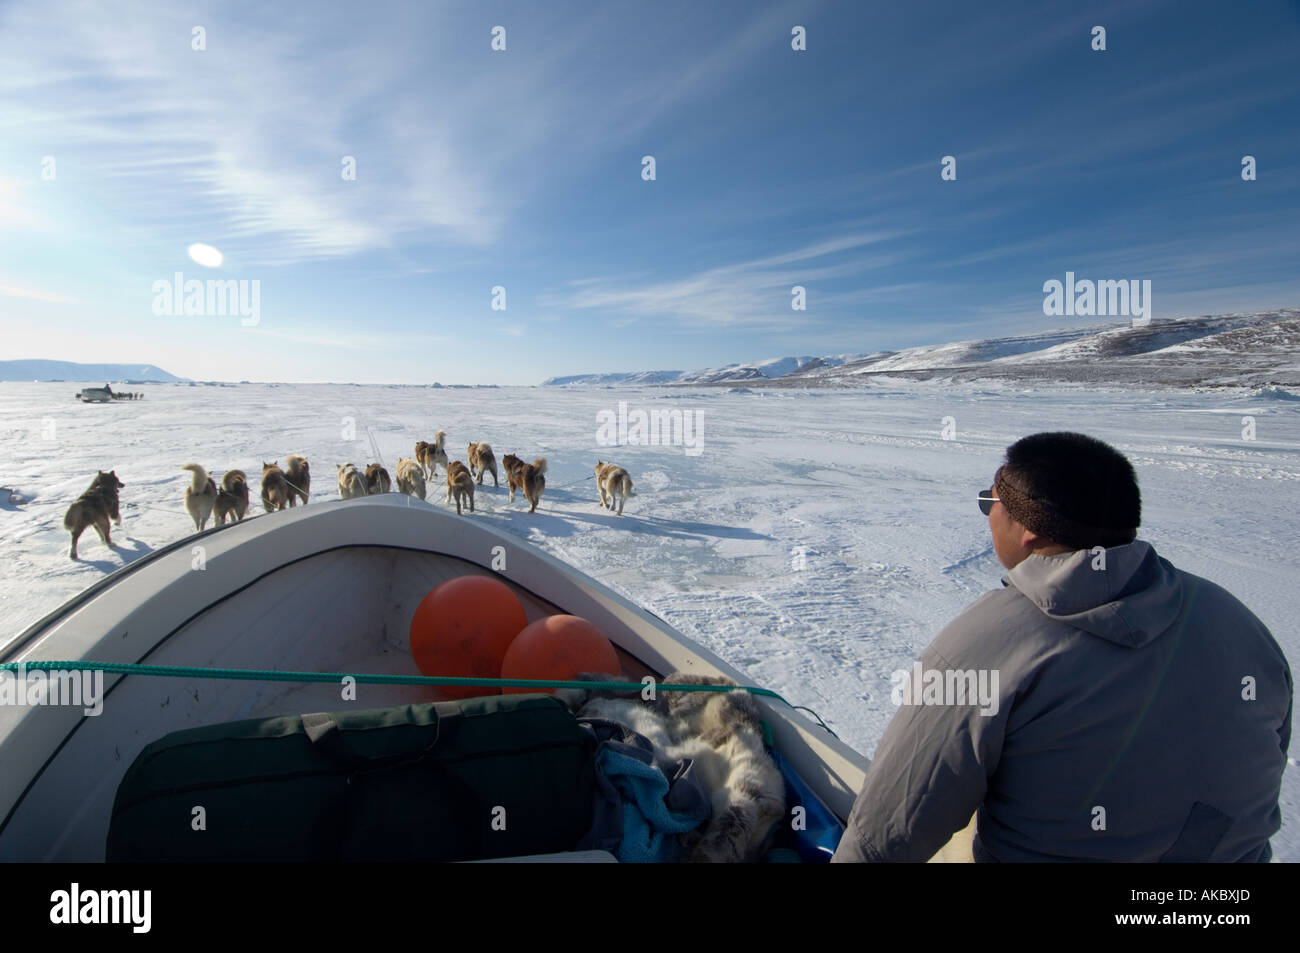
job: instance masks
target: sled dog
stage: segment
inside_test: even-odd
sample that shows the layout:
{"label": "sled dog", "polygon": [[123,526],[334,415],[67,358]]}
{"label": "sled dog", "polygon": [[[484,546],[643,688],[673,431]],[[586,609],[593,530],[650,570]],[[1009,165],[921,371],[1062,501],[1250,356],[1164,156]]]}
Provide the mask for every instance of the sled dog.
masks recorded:
{"label": "sled dog", "polygon": [[307,503],[310,489],[310,475],[308,461],[302,456],[298,454],[290,454],[287,458],[287,464],[288,468],[285,476],[289,492],[288,502],[290,507],[295,506],[295,499],[300,497],[304,505]]}
{"label": "sled dog", "polygon": [[482,486],[485,472],[491,472],[494,480],[494,486],[499,486],[497,465],[491,446],[485,442],[471,443],[468,448],[469,470],[472,476],[476,475],[478,484]]}
{"label": "sled dog", "polygon": [[85,529],[93,526],[106,546],[115,548],[110,536],[110,519],[121,527],[118,490],[125,485],[116,477],[115,471],[99,471],[88,488],[68,509],[62,525],[71,532],[71,542],[70,559],[78,560],[77,547],[78,539]]}
{"label": "sled dog", "polygon": [[635,495],[631,478],[624,468],[598,460],[595,471],[602,506],[614,511],[614,503],[617,495],[618,499],[617,514],[622,516],[623,506],[627,498]]}
{"label": "sled dog", "polygon": [[470,512],[474,512],[474,499],[475,485],[469,471],[461,461],[452,461],[446,469],[447,485],[447,502],[451,502],[454,494],[458,515],[462,510],[462,501],[467,501]]}
{"label": "sled dog", "polygon": [[424,471],[417,461],[407,458],[399,459],[396,470],[396,482],[399,492],[418,497],[422,500],[426,498],[427,490]]}
{"label": "sled dog", "polygon": [[338,486],[341,499],[348,499],[367,495],[368,491],[366,482],[362,473],[358,471],[355,464],[350,463],[342,465],[337,465],[338,475]]}
{"label": "sled dog", "polygon": [[513,502],[516,490],[521,490],[525,498],[531,505],[529,512],[535,512],[545,488],[544,475],[548,466],[545,458],[537,457],[532,464],[528,464],[513,454],[509,454],[504,457],[502,462],[506,471],[510,493],[510,501]]}
{"label": "sled dog", "polygon": [[366,466],[365,473],[365,481],[368,494],[386,493],[391,492],[391,478],[387,470],[376,462]]}
{"label": "sled dog", "polygon": [[290,497],[290,493],[285,474],[276,461],[269,464],[263,462],[261,496],[265,511],[269,513],[287,508]]}
{"label": "sled dog", "polygon": [[426,479],[432,479],[436,474],[436,466],[440,462],[446,470],[448,460],[444,448],[444,443],[446,436],[445,431],[439,430],[435,432],[435,439],[433,443],[421,441],[415,445],[415,459],[424,471]]}
{"label": "sled dog", "polygon": [[195,525],[196,532],[202,531],[207,521],[211,517],[217,498],[217,486],[201,465],[191,463],[180,468],[192,472],[192,481],[185,493],[185,506]]}
{"label": "sled dog", "polygon": [[240,469],[226,471],[218,488],[214,512],[216,526],[224,525],[227,519],[234,521],[242,521],[248,509],[250,498],[246,474]]}

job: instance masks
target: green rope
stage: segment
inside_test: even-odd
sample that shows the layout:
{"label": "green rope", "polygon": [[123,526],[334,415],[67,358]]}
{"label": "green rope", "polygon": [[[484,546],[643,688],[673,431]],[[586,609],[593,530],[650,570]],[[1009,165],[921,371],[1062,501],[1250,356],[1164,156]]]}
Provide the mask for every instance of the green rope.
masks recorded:
{"label": "green rope", "polygon": [[[358,683],[443,686],[452,685],[497,687],[571,688],[639,692],[645,687],[641,682],[610,681],[550,680],[339,673],[291,672],[262,670],[204,668],[82,661],[32,661],[24,663],[0,663],[0,670],[16,670],[21,666],[29,670],[67,670],[100,671],[111,674],[290,682],[337,683],[348,676]],[[656,684],[655,690],[691,692],[727,692],[739,689],[778,700],[787,705],[791,704],[774,691],[754,686],[716,685]]]}
{"label": "green rope", "polygon": [[[23,663],[0,663],[0,671],[34,670],[53,671],[65,670],[100,671],[110,674],[283,682],[338,683],[344,678],[352,678],[359,684],[378,684],[492,687],[525,687],[540,690],[553,688],[641,692],[646,686],[640,682],[486,678],[343,673],[292,672],[264,670],[207,668],[84,661],[31,661]],[[726,692],[740,690],[777,700],[791,708],[809,712],[828,733],[838,738],[815,711],[805,706],[794,706],[775,691],[755,686],[655,683],[655,691],[700,692]]]}
{"label": "green rope", "polygon": [[806,706],[798,705],[792,705],[791,707],[797,710],[806,711],[816,719],[819,726],[838,740],[838,736],[813,709]]}

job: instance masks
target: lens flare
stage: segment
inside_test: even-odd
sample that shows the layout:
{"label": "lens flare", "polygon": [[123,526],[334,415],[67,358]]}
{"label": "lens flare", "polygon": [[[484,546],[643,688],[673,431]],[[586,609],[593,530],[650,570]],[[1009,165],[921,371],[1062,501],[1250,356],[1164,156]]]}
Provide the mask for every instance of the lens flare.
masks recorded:
{"label": "lens flare", "polygon": [[195,262],[203,266],[213,268],[220,267],[225,257],[215,247],[205,244],[197,243],[189,246],[188,253]]}

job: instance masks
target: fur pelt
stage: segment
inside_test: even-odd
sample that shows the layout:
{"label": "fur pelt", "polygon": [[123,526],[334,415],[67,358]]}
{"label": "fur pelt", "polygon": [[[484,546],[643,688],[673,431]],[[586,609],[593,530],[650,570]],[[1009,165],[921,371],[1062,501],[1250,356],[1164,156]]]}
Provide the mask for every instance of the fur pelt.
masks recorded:
{"label": "fur pelt", "polygon": [[[749,692],[659,692],[653,702],[642,702],[639,696],[598,691],[568,690],[556,693],[582,718],[599,718],[619,722],[649,739],[656,747],[656,761],[665,766],[689,758],[710,793],[713,813],[706,825],[681,837],[684,860],[695,862],[752,862],[758,860],[771,829],[785,814],[784,781],[763,740],[758,704]],[[729,678],[672,673],[664,683],[735,685]],[[606,675],[585,674],[578,677],[585,680],[608,680]]]}

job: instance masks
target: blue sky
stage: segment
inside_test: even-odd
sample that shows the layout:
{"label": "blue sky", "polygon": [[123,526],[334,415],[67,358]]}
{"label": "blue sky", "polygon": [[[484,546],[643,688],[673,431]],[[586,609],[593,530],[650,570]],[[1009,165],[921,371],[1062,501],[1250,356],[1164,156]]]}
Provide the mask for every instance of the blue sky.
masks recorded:
{"label": "blue sky", "polygon": [[[1073,270],[1082,279],[1151,279],[1155,318],[1300,305],[1300,2],[1037,2],[544,3],[82,4],[21,0],[0,7],[0,357],[152,363],[198,379],[532,384],[557,374],[707,366],[786,355],[853,353],[1099,322],[1042,315],[1043,283]],[[154,282],[183,277],[259,282],[258,324],[230,314],[157,315]],[[205,269],[186,254],[197,241],[221,250],[223,266]],[[1241,181],[1241,156],[1256,156],[1258,180]],[[957,180],[940,180],[942,156],[957,158]],[[790,309],[794,284],[807,288],[807,311]],[[791,50],[793,26],[806,27],[807,51]],[[1093,26],[1106,27],[1106,51],[1091,50]],[[642,156],[655,156],[656,180],[642,180]],[[491,309],[493,286],[506,288],[506,310]],[[505,27],[506,51],[490,49],[496,25]],[[356,157],[356,180],[342,178],[343,156]],[[203,26],[206,49],[193,49],[194,27]]]}

